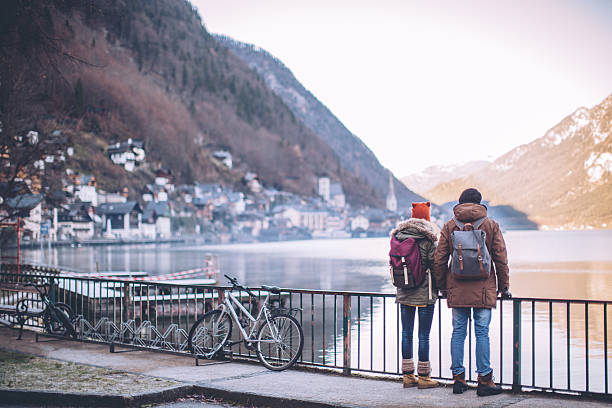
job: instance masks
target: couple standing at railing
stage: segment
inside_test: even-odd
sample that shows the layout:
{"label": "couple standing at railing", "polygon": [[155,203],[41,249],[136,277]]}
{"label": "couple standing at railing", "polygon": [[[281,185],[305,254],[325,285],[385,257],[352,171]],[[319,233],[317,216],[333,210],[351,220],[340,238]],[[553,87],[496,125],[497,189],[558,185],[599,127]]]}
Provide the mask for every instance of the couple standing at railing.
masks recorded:
{"label": "couple standing at railing", "polygon": [[[509,273],[505,243],[499,225],[487,216],[487,207],[481,203],[482,197],[478,190],[471,188],[462,192],[458,205],[454,207],[454,217],[444,225],[442,231],[430,221],[430,203],[413,203],[412,218],[399,224],[392,232],[390,257],[392,278],[397,289],[396,302],[400,304],[402,327],[402,367],[404,387],[432,388],[439,384],[430,378],[431,364],[429,358],[429,337],[436,299],[447,297],[448,306],[452,309],[451,368],[453,375],[453,393],[460,394],[467,390],[464,362],[464,346],[469,318],[472,313],[476,340],[476,361],[478,376],[477,395],[483,396],[501,393],[501,387],[494,383],[490,360],[489,326],[491,319],[491,309],[496,307],[497,294],[501,292],[502,298],[512,298],[509,289]],[[418,316],[418,364],[415,371],[413,356],[413,338],[415,311]],[[475,265],[476,274],[471,272],[470,268],[474,269],[470,262]],[[418,265],[409,265],[414,261]]]}

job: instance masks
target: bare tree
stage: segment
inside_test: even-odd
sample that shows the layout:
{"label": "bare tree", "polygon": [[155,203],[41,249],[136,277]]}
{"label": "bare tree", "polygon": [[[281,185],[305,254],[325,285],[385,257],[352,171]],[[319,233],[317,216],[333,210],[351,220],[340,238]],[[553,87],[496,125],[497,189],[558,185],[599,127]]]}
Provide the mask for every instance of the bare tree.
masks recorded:
{"label": "bare tree", "polygon": [[66,94],[72,91],[70,85],[62,73],[72,63],[86,63],[63,49],[65,41],[59,34],[52,17],[52,10],[62,1],[22,0],[0,1],[0,202],[0,221],[12,218],[24,210],[15,207],[16,199],[28,193],[44,194],[48,198],[52,197],[49,193],[60,186],[60,176],[69,142],[67,138],[44,126],[44,118],[62,109]]}

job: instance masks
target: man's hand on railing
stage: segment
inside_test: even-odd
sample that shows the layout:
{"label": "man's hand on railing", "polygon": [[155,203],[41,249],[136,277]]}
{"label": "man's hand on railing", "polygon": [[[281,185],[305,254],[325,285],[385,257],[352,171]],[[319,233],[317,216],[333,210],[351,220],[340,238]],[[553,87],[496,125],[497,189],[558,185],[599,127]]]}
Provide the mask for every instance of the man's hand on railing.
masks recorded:
{"label": "man's hand on railing", "polygon": [[506,288],[502,291],[501,292],[501,299],[504,300],[512,299],[512,295],[508,288]]}

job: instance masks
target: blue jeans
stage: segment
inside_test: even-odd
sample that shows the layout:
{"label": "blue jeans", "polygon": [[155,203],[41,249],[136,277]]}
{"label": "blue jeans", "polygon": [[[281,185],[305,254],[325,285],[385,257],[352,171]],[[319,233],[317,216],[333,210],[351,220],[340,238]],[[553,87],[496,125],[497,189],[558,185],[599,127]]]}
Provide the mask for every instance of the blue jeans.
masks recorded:
{"label": "blue jeans", "polygon": [[452,308],[452,321],[453,331],[451,341],[451,356],[452,362],[451,369],[454,375],[458,375],[466,371],[463,365],[464,357],[464,346],[470,314],[473,309],[474,330],[476,341],[476,365],[478,374],[482,376],[489,374],[492,370],[490,366],[490,355],[489,326],[491,319],[491,309],[485,308]]}
{"label": "blue jeans", "polygon": [[415,315],[415,309],[418,309],[418,334],[419,342],[418,355],[419,361],[429,361],[429,337],[434,313],[435,303],[430,305],[422,307],[418,307],[404,305],[400,305],[402,328],[402,359],[412,359],[413,355],[413,335]]}

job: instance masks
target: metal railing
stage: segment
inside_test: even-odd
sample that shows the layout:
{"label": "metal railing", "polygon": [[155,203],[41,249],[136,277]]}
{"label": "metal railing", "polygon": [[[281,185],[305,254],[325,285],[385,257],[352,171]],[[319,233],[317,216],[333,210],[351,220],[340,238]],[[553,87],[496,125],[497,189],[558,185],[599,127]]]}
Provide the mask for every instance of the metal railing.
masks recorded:
{"label": "metal railing", "polygon": [[[490,325],[491,363],[497,381],[515,391],[531,389],[609,398],[608,301],[531,298],[515,298],[498,302]],[[219,286],[199,286],[110,279],[66,277],[34,272],[20,276],[21,281],[35,279],[55,279],[52,294],[53,300],[68,303],[81,318],[78,328],[81,338],[95,341],[187,353],[187,335],[192,324],[206,311],[215,308],[227,287]],[[283,307],[300,309],[295,316],[304,328],[305,344],[299,364],[340,370],[345,374],[364,372],[391,375],[401,375],[401,328],[399,307],[393,294],[366,292],[285,289],[272,300]],[[430,338],[430,358],[435,379],[451,380],[450,357],[451,315],[445,300],[437,302]],[[475,381],[475,339],[470,323],[466,345],[466,372],[468,381]],[[233,355],[249,358],[255,357],[254,353],[238,343],[231,348]],[[0,285],[0,303],[15,302],[15,294],[3,291]],[[242,293],[237,294],[249,308],[257,308],[257,301]],[[10,273],[0,273],[0,281],[14,281],[18,275]],[[30,319],[26,324],[42,328],[40,320]],[[37,302],[35,295],[23,293],[21,297],[30,297],[32,304]],[[260,299],[266,295],[265,291],[257,290]]]}

